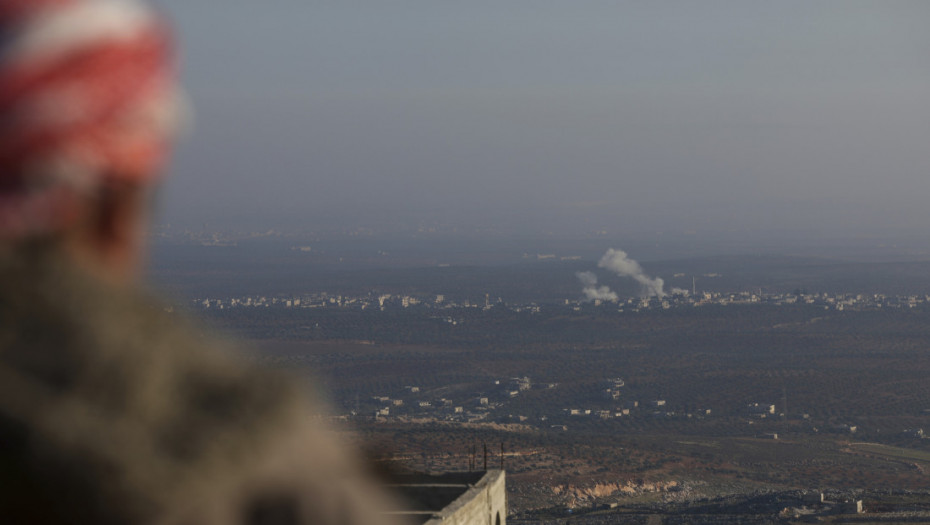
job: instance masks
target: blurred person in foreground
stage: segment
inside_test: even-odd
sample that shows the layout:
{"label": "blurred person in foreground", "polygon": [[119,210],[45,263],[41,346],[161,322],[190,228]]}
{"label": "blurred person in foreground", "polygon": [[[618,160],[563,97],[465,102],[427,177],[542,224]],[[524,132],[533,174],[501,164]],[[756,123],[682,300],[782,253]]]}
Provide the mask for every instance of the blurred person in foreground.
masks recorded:
{"label": "blurred person in foreground", "polygon": [[150,200],[179,114],[170,36],[165,24],[138,3],[118,0],[0,0],[0,369],[0,521],[7,523],[227,523],[231,524],[380,523],[386,520],[374,510],[388,508],[353,456],[310,416],[311,408],[294,385],[271,372],[254,369],[234,361],[137,288]]}

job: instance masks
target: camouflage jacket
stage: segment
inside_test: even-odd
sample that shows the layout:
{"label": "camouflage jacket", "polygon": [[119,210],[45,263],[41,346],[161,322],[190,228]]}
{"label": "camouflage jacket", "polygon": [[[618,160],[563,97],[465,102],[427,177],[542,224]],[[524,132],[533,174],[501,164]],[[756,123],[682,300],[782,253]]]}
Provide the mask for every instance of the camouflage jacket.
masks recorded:
{"label": "camouflage jacket", "polygon": [[376,510],[389,508],[380,491],[362,472],[354,455],[340,444],[329,429],[311,417],[312,407],[291,381],[233,360],[217,343],[199,334],[188,322],[139,292],[116,289],[62,264],[62,258],[39,249],[34,253],[0,254],[0,515],[4,523],[302,524],[366,524],[386,522]]}

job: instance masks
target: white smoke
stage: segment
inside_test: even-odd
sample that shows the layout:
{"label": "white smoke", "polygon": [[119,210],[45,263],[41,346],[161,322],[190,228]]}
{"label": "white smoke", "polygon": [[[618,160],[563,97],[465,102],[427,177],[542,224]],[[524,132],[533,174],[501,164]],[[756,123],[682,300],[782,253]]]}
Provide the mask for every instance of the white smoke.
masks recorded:
{"label": "white smoke", "polygon": [[580,280],[584,287],[583,292],[588,300],[617,301],[619,296],[607,286],[597,286],[598,280],[596,275],[592,272],[577,272],[576,277]]}
{"label": "white smoke", "polygon": [[589,271],[583,272],[577,272],[576,276],[582,284],[586,287],[592,287],[597,285],[598,279],[594,273]]}
{"label": "white smoke", "polygon": [[664,286],[664,280],[658,277],[652,279],[644,273],[639,263],[628,257],[627,253],[621,250],[617,250],[610,248],[599,261],[598,266],[612,271],[622,277],[630,277],[640,284],[642,289],[641,295],[644,297],[650,297],[654,296],[660,298],[665,297]]}

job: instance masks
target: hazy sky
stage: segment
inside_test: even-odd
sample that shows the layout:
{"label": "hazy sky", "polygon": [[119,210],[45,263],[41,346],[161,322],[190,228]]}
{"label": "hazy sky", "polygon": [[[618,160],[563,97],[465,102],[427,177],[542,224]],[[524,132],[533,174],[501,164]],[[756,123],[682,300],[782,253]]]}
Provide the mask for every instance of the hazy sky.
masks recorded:
{"label": "hazy sky", "polygon": [[578,232],[810,230],[817,233],[930,230],[930,1],[822,1],[474,1],[463,2],[359,0],[344,1],[160,0],[178,24],[184,58],[184,79],[195,109],[195,130],[181,145],[162,203],[165,222],[253,227],[327,224],[496,226],[504,230]]}

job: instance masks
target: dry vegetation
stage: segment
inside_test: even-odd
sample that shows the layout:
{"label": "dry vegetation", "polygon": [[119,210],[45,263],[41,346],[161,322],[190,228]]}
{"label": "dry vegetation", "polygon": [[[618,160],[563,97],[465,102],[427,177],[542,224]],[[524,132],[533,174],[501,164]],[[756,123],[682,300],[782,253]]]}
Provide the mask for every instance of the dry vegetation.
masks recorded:
{"label": "dry vegetation", "polygon": [[[762,490],[889,487],[913,489],[927,487],[930,443],[903,430],[930,427],[930,311],[829,312],[801,306],[781,307],[735,306],[679,312],[659,311],[629,314],[597,310],[499,318],[494,311],[470,313],[469,322],[445,334],[416,328],[427,321],[410,312],[406,327],[397,330],[395,316],[389,325],[375,316],[314,313],[311,319],[276,320],[277,333],[291,336],[262,343],[256,359],[292,370],[310,371],[327,384],[337,413],[347,413],[361,403],[361,415],[350,419],[360,434],[393,468],[440,471],[483,467],[483,445],[489,448],[489,466],[498,466],[503,442],[513,510],[590,506],[591,502],[670,502]],[[501,402],[482,423],[443,422],[435,416],[418,415],[410,405],[418,399],[452,399],[456,405],[473,406],[478,394]],[[365,326],[365,342],[308,337],[291,328],[309,323]],[[378,395],[407,398],[408,414],[378,422],[369,417],[369,399]],[[564,408],[613,409],[632,399],[642,404],[626,418],[568,417]],[[503,399],[493,381],[527,375],[537,386],[513,399]],[[781,413],[787,397],[787,417],[750,418],[745,407],[751,401],[775,405]],[[227,316],[219,320],[252,336],[265,325],[261,319]],[[602,394],[604,379],[621,376],[626,382],[619,400],[606,400]],[[655,398],[667,400],[661,410],[644,406]],[[404,393],[408,384],[422,387],[419,394]]]}

